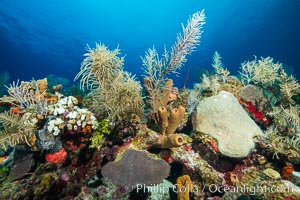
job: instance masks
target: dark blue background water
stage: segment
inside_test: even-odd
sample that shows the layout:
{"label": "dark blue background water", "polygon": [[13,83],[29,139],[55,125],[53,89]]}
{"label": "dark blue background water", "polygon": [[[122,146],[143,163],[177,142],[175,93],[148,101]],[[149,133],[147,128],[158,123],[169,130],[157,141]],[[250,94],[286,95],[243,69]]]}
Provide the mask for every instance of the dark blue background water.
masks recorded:
{"label": "dark blue background water", "polygon": [[103,42],[113,50],[118,44],[122,51],[122,55],[126,55],[125,69],[137,74],[141,73],[141,59],[146,49],[154,46],[161,51],[164,45],[169,49],[176,39],[176,33],[181,31],[181,22],[186,23],[189,16],[198,10],[205,9],[207,23],[204,27],[201,44],[193,55],[188,57],[188,61],[181,71],[181,77],[176,82],[178,86],[182,86],[188,67],[192,66],[188,84],[191,85],[198,80],[202,69],[211,69],[211,60],[213,53],[217,50],[223,58],[223,64],[235,73],[238,71],[241,62],[253,59],[253,55],[262,56],[270,56],[279,61],[294,67],[295,73],[300,74],[300,57],[299,53],[300,41],[300,0],[130,0],[45,0],[41,1],[35,0],[0,0],[0,44],[1,48],[0,61],[1,71],[9,71],[12,80],[29,80],[33,77],[37,79],[53,74],[71,79],[78,73],[85,49],[86,43],[93,47],[96,42]]}

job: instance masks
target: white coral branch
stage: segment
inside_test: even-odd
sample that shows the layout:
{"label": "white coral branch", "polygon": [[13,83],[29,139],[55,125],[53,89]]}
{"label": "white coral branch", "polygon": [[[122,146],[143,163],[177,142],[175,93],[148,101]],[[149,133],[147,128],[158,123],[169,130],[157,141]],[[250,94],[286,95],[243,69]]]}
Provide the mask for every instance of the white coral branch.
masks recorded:
{"label": "white coral branch", "polygon": [[34,97],[32,93],[30,92],[30,88],[26,86],[22,86],[21,82],[19,85],[19,79],[17,82],[13,82],[8,88],[8,86],[4,86],[8,89],[8,92],[11,98],[15,101],[19,103],[21,105],[15,104],[14,105],[14,106],[22,108],[27,108],[31,107],[34,103]]}

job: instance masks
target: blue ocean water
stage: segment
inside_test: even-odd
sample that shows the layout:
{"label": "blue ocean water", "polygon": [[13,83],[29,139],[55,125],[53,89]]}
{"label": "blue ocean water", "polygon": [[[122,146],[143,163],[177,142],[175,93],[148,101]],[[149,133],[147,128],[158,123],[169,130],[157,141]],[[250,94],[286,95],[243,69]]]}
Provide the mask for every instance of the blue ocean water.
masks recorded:
{"label": "blue ocean water", "polygon": [[271,56],[276,60],[294,68],[294,72],[299,79],[300,71],[300,58],[299,54],[300,38],[300,0],[253,0],[249,1],[241,0],[147,0],[74,0],[70,1],[64,0],[50,0],[46,1],[26,0],[0,0],[0,44],[1,48],[0,59],[1,72],[6,71],[10,73],[11,80],[28,80],[41,78],[51,74],[64,77],[72,80],[79,70],[87,44],[93,47],[96,42],[104,42],[111,50],[118,46],[125,57],[125,69],[137,75],[143,72],[141,58],[146,50],[154,45],[158,50],[162,51],[164,45],[169,49],[176,40],[176,33],[181,32],[181,23],[186,23],[190,15],[197,11],[205,9],[206,17],[206,22],[200,45],[194,53],[188,57],[188,61],[181,71],[181,76],[174,82],[181,88],[188,69],[191,65],[191,72],[189,77],[188,86],[192,86],[194,82],[198,82],[201,71],[205,69],[212,70],[211,63],[213,53],[217,50],[223,58],[223,64],[234,73],[237,72],[241,62],[253,59],[253,55],[262,56]]}

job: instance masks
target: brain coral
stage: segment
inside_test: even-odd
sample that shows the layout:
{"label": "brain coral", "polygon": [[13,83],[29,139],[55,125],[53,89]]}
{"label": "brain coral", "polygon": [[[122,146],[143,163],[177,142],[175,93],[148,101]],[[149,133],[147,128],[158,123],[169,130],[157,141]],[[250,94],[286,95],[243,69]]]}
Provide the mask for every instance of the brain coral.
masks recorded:
{"label": "brain coral", "polygon": [[124,154],[121,160],[115,162],[111,162],[107,164],[103,167],[102,172],[103,177],[111,181],[116,185],[123,186],[133,186],[132,189],[138,184],[146,184],[144,185],[158,184],[165,178],[169,175],[170,167],[166,161],[159,159],[153,159],[147,156],[146,152],[134,150],[127,150]]}

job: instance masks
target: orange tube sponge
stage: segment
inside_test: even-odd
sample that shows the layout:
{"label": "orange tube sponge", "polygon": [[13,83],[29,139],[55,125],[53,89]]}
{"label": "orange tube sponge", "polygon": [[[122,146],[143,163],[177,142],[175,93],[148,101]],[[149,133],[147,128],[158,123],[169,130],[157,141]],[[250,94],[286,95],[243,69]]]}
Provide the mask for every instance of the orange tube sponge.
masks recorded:
{"label": "orange tube sponge", "polygon": [[163,93],[161,99],[160,97],[160,101],[161,105],[166,106],[168,102],[172,100],[173,99],[172,94],[173,81],[172,79],[168,79],[163,90]]}
{"label": "orange tube sponge", "polygon": [[168,112],[166,108],[164,107],[159,107],[158,111],[159,121],[158,119],[160,132],[163,136],[164,134],[165,136],[166,132],[168,125]]}
{"label": "orange tube sponge", "polygon": [[173,134],[176,130],[181,121],[184,116],[185,112],[185,108],[182,106],[180,106],[177,108],[172,109],[170,115],[169,119],[168,126],[167,130],[166,135]]}
{"label": "orange tube sponge", "polygon": [[167,136],[162,135],[164,136],[159,137],[158,141],[158,145],[162,148],[169,148],[182,146],[184,142],[184,140],[182,136],[178,134],[171,134]]}
{"label": "orange tube sponge", "polygon": [[190,198],[189,194],[193,189],[193,184],[189,175],[184,175],[179,177],[178,177],[176,181],[177,191],[177,200],[190,200]]}

